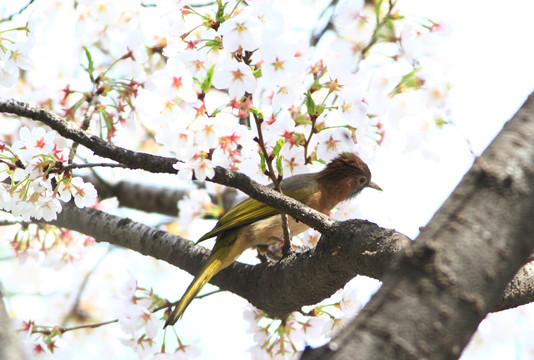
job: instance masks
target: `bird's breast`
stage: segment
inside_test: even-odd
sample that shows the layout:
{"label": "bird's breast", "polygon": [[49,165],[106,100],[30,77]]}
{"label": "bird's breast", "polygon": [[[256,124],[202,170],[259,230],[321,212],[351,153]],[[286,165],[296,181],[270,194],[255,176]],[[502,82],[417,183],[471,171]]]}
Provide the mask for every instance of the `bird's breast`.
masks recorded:
{"label": "bird's breast", "polygon": [[[240,230],[239,241],[242,244],[246,244],[248,248],[252,247],[256,247],[260,245],[271,245],[279,242],[284,239],[281,216],[278,214],[245,226]],[[322,213],[328,213],[334,206],[345,198],[347,194],[342,191],[347,189],[341,189],[338,191],[327,191],[319,190],[306,200],[308,206]],[[288,223],[291,237],[295,236],[309,229],[309,226],[288,216]]]}
{"label": "bird's breast", "polygon": [[[261,245],[271,245],[282,241],[284,238],[282,226],[281,216],[278,214],[246,226],[242,230],[241,235],[249,240],[248,241],[249,247],[255,247]],[[290,236],[295,236],[310,228],[302,222],[297,221],[288,215],[288,223],[290,232]]]}

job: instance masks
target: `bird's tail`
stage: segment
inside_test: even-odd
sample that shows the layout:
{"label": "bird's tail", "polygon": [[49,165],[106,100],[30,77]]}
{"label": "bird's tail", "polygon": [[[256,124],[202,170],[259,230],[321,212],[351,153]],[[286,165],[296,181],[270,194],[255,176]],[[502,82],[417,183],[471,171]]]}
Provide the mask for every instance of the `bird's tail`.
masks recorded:
{"label": "bird's tail", "polygon": [[216,245],[200,271],[189,286],[179,302],[167,320],[164,326],[165,327],[174,325],[182,316],[187,307],[198,294],[207,282],[208,283],[213,276],[225,267],[228,266],[227,257],[231,249],[231,246],[218,246]]}

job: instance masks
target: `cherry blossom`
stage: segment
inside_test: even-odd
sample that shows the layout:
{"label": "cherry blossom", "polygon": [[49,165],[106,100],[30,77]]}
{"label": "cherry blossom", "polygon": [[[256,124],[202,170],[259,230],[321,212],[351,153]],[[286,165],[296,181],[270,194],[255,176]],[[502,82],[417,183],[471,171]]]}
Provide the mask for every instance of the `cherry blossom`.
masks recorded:
{"label": "cherry blossom", "polygon": [[335,156],[341,152],[350,151],[354,151],[355,144],[354,143],[351,132],[345,128],[335,128],[331,129],[327,129],[322,131],[316,136],[315,140],[317,144],[317,156],[321,159],[328,161],[335,157]]}
{"label": "cherry blossom", "polygon": [[33,47],[33,43],[29,41],[20,42],[16,43],[10,47],[10,51],[8,59],[14,64],[21,69],[25,70],[29,70],[33,63],[30,53]]}
{"label": "cherry blossom", "polygon": [[228,89],[231,98],[240,99],[246,92],[250,93],[254,92],[257,83],[250,67],[243,63],[233,59],[229,59],[217,65],[213,79],[213,85],[218,89]]}
{"label": "cherry blossom", "polygon": [[54,148],[55,132],[48,132],[42,127],[36,127],[30,130],[29,128],[24,126],[19,130],[20,141],[15,143],[12,147],[14,152],[18,154],[21,159],[28,161],[32,159],[32,158],[41,154],[47,154],[51,153],[53,148]]}
{"label": "cherry blossom", "polygon": [[206,118],[205,116],[200,116],[197,120],[194,125],[195,135],[195,142],[199,150],[209,151],[209,149],[217,147],[219,143],[219,137],[224,127],[224,123],[220,121],[213,121],[213,119]]}
{"label": "cherry blossom", "polygon": [[361,310],[363,306],[358,298],[359,292],[357,288],[353,288],[344,292],[342,299],[340,303],[340,307],[344,314],[349,316],[354,315]]}
{"label": "cherry blossom", "polygon": [[93,184],[89,183],[85,183],[81,177],[74,177],[71,181],[71,189],[74,200],[77,207],[81,208],[92,205],[95,203],[97,197],[97,193],[95,188]]}
{"label": "cherry blossom", "polygon": [[207,60],[202,54],[197,51],[193,50],[184,50],[176,55],[174,58],[170,56],[169,61],[174,61],[179,62],[184,65],[187,70],[194,75],[202,77],[205,76],[206,72],[210,65]]}
{"label": "cherry blossom", "polygon": [[260,46],[262,33],[263,29],[262,24],[259,19],[251,15],[246,11],[244,11],[240,14],[223,22],[218,30],[219,34],[221,35],[224,48],[231,52],[234,52],[241,48],[246,51],[251,51],[255,50]]}
{"label": "cherry blossom", "polygon": [[93,205],[96,201],[97,197],[97,193],[96,190],[92,184],[84,182],[81,177],[75,177],[71,179],[64,179],[60,183],[58,187],[58,194],[62,201],[66,202],[70,201],[71,197],[74,197],[75,204],[80,208]]}
{"label": "cherry blossom", "polygon": [[273,112],[277,113],[279,111],[284,107],[292,105],[298,103],[302,100],[304,92],[304,87],[298,85],[298,80],[294,78],[290,78],[289,82],[292,82],[293,85],[285,85],[277,86],[275,90],[272,98],[272,102]]}
{"label": "cherry blossom", "polygon": [[176,154],[180,158],[188,158],[194,153],[195,135],[193,131],[184,128],[184,126],[177,121],[171,121],[161,126],[161,127],[157,132],[155,138],[157,142],[163,145],[162,154],[166,151]]}
{"label": "cherry blossom", "polygon": [[0,58],[0,85],[5,87],[9,87],[13,86],[16,82],[18,77],[19,71],[16,65],[12,62],[4,58]]}
{"label": "cherry blossom", "polygon": [[336,24],[340,26],[348,26],[352,25],[362,17],[362,12],[364,1],[362,0],[342,0],[338,5],[335,10],[336,20]]}
{"label": "cherry blossom", "polygon": [[277,37],[285,33],[285,16],[279,11],[274,8],[274,2],[270,1],[257,1],[254,5],[250,7],[250,11],[252,15],[260,20],[262,24],[263,32],[262,36],[263,40],[271,38]]}
{"label": "cherry blossom", "polygon": [[[61,211],[62,207],[58,199],[50,197],[40,197],[37,203],[36,212],[31,216],[33,217],[47,221],[55,220],[57,218],[57,214]],[[24,214],[22,214],[22,215],[24,219]]]}
{"label": "cherry blossom", "polygon": [[137,303],[132,303],[123,307],[121,312],[119,315],[119,324],[125,332],[134,337],[136,336],[138,330],[145,328],[147,337],[150,338],[154,338],[157,334],[160,325],[159,318],[145,307]]}
{"label": "cherry blossom", "polygon": [[180,211],[178,219],[182,230],[186,232],[191,225],[192,221],[195,217],[205,213],[208,209],[212,207],[211,200],[207,191],[198,189],[190,191],[187,196],[182,199],[178,201],[178,209],[188,209],[188,211]]}
{"label": "cherry blossom", "polygon": [[182,62],[177,61],[177,59],[172,58],[167,61],[166,68],[165,67],[166,72],[165,77],[170,80],[169,87],[170,85],[170,90],[161,89],[165,92],[171,94],[175,93],[177,97],[187,102],[191,103],[197,101],[197,95],[194,90],[193,84],[193,80],[191,75]]}
{"label": "cherry blossom", "polygon": [[200,181],[213,177],[215,174],[212,163],[209,159],[203,158],[202,156],[195,154],[189,161],[183,162],[178,162],[172,166],[177,170],[179,170],[178,174],[178,178],[183,181],[191,181],[194,173],[195,178]]}
{"label": "cherry blossom", "polygon": [[342,89],[339,93],[339,99],[337,100],[338,110],[341,115],[347,122],[349,124],[356,127],[367,120],[365,118],[367,114],[368,107],[364,99],[364,92],[356,88],[348,88],[346,89]]}
{"label": "cherry blossom", "polygon": [[268,86],[269,84],[276,85],[282,85],[295,84],[295,79],[294,78],[305,66],[303,59],[295,56],[295,46],[286,42],[281,38],[271,38],[264,43],[260,48],[263,62],[261,69],[262,69],[262,81]]}

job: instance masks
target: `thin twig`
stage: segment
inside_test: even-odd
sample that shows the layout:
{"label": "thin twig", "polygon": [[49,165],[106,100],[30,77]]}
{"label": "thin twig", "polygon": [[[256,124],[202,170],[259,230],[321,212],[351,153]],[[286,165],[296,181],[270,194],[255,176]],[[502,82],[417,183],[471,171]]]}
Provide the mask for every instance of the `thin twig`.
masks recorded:
{"label": "thin twig", "polygon": [[[152,309],[152,313],[155,313],[161,310],[165,309],[172,308],[177,305],[180,301],[181,300],[178,300],[173,302],[169,302],[167,301],[164,305],[158,306]],[[222,289],[218,289],[213,291],[204,294],[195,296],[195,299],[201,299],[203,298],[217,293],[227,291]]]}
{"label": "thin twig", "polygon": [[[276,178],[272,162],[273,158],[272,155],[269,155],[266,149],[261,128],[261,124],[263,120],[259,118],[256,114],[254,114],[258,135],[258,144],[259,144],[266,161],[267,167],[268,167],[267,174],[273,182],[274,189],[279,192],[283,193],[280,186],[280,183],[282,179],[282,175],[280,174]],[[290,239],[290,233],[287,216],[283,211],[279,214],[281,215],[282,225],[284,237],[284,244],[282,249],[283,257],[287,257],[290,253],[291,248]]]}
{"label": "thin twig", "polygon": [[40,333],[45,335],[49,335],[51,334],[53,330],[55,330],[62,334],[66,332],[75,330],[91,328],[95,328],[113,323],[114,323],[118,322],[118,318],[113,320],[98,323],[82,325],[70,327],[49,327],[41,329],[34,329],[33,328],[32,333]]}
{"label": "thin twig", "polygon": [[358,62],[358,66],[360,65],[359,64],[364,58],[371,47],[375,45],[378,41],[379,40],[378,35],[379,30],[385,25],[391,16],[392,11],[396,4],[396,0],[394,1],[389,1],[389,6],[388,10],[386,14],[382,19],[380,22],[377,14],[377,24],[375,28],[371,37],[371,41],[362,49],[360,55],[360,59]]}
{"label": "thin twig", "polygon": [[333,0],[323,11],[320,15],[319,18],[320,19],[325,16],[325,15],[329,9],[332,9],[332,11],[329,15],[328,21],[326,25],[316,34],[316,31],[312,31],[312,36],[310,39],[310,46],[314,47],[315,46],[316,46],[319,41],[326,32],[327,31],[333,29],[333,19],[335,8],[338,2],[338,0]]}
{"label": "thin twig", "polygon": [[308,148],[311,141],[312,135],[316,132],[315,128],[317,117],[316,115],[310,115],[311,124],[311,128],[310,133],[308,137],[305,141],[304,148],[304,160],[305,160],[304,164],[308,164],[312,162],[308,155]]}
{"label": "thin twig", "polygon": [[[98,95],[94,94],[93,94],[91,99],[89,103],[89,106],[85,114],[84,119],[82,123],[80,128],[84,131],[88,129],[90,124],[90,122],[96,110],[96,106],[98,102]],[[77,149],[80,143],[74,142],[71,149],[69,153],[68,162],[70,164],[72,164],[72,162],[76,154]]]}
{"label": "thin twig", "polygon": [[49,173],[59,173],[72,170],[74,169],[89,168],[102,167],[123,168],[129,168],[126,165],[117,163],[91,163],[87,164],[71,164],[67,166],[52,169]]}
{"label": "thin twig", "polygon": [[221,292],[223,292],[226,290],[219,289],[209,292],[206,293],[201,295],[198,295],[194,298],[198,299],[201,299],[208,296]]}
{"label": "thin twig", "polygon": [[30,0],[27,4],[18,11],[2,19],[0,19],[0,23],[10,21],[16,16],[21,14],[36,0]]}
{"label": "thin twig", "polygon": [[22,225],[27,224],[27,222],[14,220],[3,220],[1,221],[0,222],[0,226],[7,226],[18,225]]}

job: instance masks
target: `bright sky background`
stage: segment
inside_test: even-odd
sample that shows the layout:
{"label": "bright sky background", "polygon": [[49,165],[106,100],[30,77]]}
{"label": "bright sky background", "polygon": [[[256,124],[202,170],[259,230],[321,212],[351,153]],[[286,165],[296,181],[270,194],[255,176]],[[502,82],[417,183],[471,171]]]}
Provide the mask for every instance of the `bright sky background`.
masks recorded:
{"label": "bright sky background", "polygon": [[445,22],[451,24],[453,32],[447,42],[447,46],[443,48],[443,56],[450,58],[451,68],[451,81],[455,89],[451,94],[455,122],[471,142],[476,153],[480,153],[501,128],[503,123],[512,116],[534,87],[534,49],[532,45],[532,36],[534,32],[531,21],[531,16],[534,11],[534,2],[527,0],[514,0],[506,2],[476,0],[472,1],[435,1],[401,0],[400,5],[405,13],[419,13],[432,19],[441,19]]}

